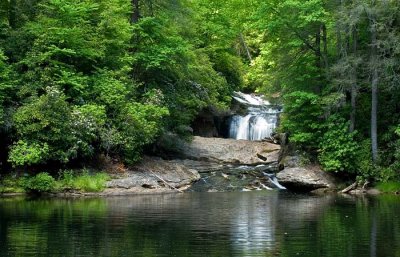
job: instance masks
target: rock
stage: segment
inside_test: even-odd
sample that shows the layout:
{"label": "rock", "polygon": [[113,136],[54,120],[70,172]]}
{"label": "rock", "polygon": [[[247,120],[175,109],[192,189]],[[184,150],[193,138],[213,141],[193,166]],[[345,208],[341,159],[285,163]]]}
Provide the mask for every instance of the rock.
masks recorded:
{"label": "rock", "polygon": [[362,195],[366,194],[367,190],[360,188],[356,188],[351,190],[348,192],[348,194],[353,195]]}
{"label": "rock", "polygon": [[192,122],[193,134],[197,136],[208,137],[225,137],[229,136],[229,119],[232,114],[231,111],[224,111],[218,110],[210,106],[208,106],[200,111]]}
{"label": "rock", "polygon": [[304,166],[304,160],[302,160],[302,157],[298,155],[287,155],[289,156],[284,156],[280,162],[280,165],[282,165],[286,168],[289,168],[300,167]]}
{"label": "rock", "polygon": [[319,169],[315,167],[310,168],[294,167],[286,168],[282,172],[277,173],[277,177],[280,183],[290,189],[295,189],[303,191],[310,191],[321,188],[329,188],[331,189],[336,188],[335,181],[334,177],[330,174]]}
{"label": "rock", "polygon": [[381,194],[381,191],[377,190],[379,189],[372,188],[370,190],[369,188],[366,192],[367,194],[372,195],[377,195]]}
{"label": "rock", "polygon": [[269,164],[278,162],[280,147],[279,145],[273,144],[267,142],[239,140],[219,138],[204,138],[195,136],[192,141],[193,142],[178,145],[177,147],[180,147],[180,153],[182,157],[187,159],[221,163],[226,163],[246,165]]}
{"label": "rock", "polygon": [[336,193],[334,189],[335,188],[317,188],[319,189],[312,190],[310,193],[317,195],[325,195],[331,193]]}
{"label": "rock", "polygon": [[146,157],[141,162],[130,169],[121,177],[112,180],[107,183],[107,187],[110,189],[123,189],[138,192],[152,192],[179,191],[178,189],[186,188],[196,181],[200,179],[200,175],[196,170],[189,168],[177,161],[168,161],[160,158]]}

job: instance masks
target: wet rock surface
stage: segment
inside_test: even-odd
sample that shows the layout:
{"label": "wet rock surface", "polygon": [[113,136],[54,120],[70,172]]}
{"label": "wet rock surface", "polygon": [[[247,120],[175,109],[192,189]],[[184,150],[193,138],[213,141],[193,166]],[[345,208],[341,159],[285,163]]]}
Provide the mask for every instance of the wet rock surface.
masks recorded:
{"label": "wet rock surface", "polygon": [[[264,165],[258,166],[226,166],[222,168],[207,172],[201,172],[201,179],[194,184],[188,191],[205,192],[217,192],[238,191],[269,190],[278,189],[277,185],[266,175],[266,171],[271,171],[275,167]],[[273,174],[267,173],[273,176]]]}

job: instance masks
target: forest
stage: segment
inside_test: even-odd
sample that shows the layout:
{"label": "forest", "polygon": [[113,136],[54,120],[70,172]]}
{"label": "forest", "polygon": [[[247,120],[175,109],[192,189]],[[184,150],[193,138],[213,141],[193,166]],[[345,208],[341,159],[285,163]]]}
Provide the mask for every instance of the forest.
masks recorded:
{"label": "forest", "polygon": [[45,166],[66,167],[87,162],[100,154],[119,159],[127,165],[137,162],[146,150],[164,133],[173,132],[185,138],[191,137],[188,127],[202,109],[226,110],[230,107],[232,93],[236,91],[263,94],[284,106],[279,132],[287,133],[292,147],[311,163],[319,163],[325,171],[335,173],[345,178],[375,181],[400,181],[400,1],[394,0],[196,0],[1,0],[0,8],[0,175],[11,171],[38,172]]}

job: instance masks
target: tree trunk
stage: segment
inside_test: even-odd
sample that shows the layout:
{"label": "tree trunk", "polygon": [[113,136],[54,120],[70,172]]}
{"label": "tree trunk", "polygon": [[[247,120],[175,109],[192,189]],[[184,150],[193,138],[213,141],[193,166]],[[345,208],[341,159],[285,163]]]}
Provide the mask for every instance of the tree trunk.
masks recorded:
{"label": "tree trunk", "polygon": [[16,27],[16,21],[17,9],[17,5],[16,0],[10,0],[9,3],[8,16],[9,26],[13,29],[17,28]]}
{"label": "tree trunk", "polygon": [[140,17],[140,11],[139,0],[132,0],[132,7],[133,9],[131,17],[131,23],[134,24],[138,22]]}
{"label": "tree trunk", "polygon": [[321,27],[318,27],[317,34],[316,32],[315,45],[315,54],[316,66],[318,70],[321,68]]}
{"label": "tree trunk", "polygon": [[240,39],[243,46],[246,52],[247,57],[250,63],[251,61],[252,63],[252,57],[249,49],[245,41],[242,33],[240,33]]}
{"label": "tree trunk", "polygon": [[[351,103],[350,124],[350,132],[352,132],[355,130],[356,114],[356,107],[357,87],[357,64],[353,62],[353,70],[350,76],[351,76]],[[352,50],[355,57],[357,56],[357,31],[355,26],[353,29],[352,35],[353,39],[353,48]]]}
{"label": "tree trunk", "polygon": [[328,56],[327,38],[327,32],[326,25],[324,24],[321,25],[322,34],[323,50],[323,54],[324,66],[326,72],[327,72],[329,67]]}
{"label": "tree trunk", "polygon": [[356,116],[356,106],[357,88],[355,83],[354,81],[351,87],[351,106],[350,121],[350,125],[349,130],[350,132],[354,132],[355,128]]}
{"label": "tree trunk", "polygon": [[321,92],[321,28],[319,25],[318,27],[315,38],[315,64],[317,72],[318,73],[316,77],[317,77],[317,84],[315,90],[317,94],[320,94]]}
{"label": "tree trunk", "polygon": [[370,17],[371,41],[371,58],[370,62],[372,66],[371,91],[371,143],[372,159],[375,164],[378,157],[378,152],[377,121],[378,99],[378,90],[379,76],[378,71],[377,42],[376,19],[373,13]]}
{"label": "tree trunk", "polygon": [[377,130],[377,119],[378,99],[378,82],[379,80],[378,75],[377,68],[374,68],[372,77],[372,81],[371,85],[372,89],[371,114],[371,134],[372,154],[372,158],[374,163],[377,161],[378,155]]}
{"label": "tree trunk", "polygon": [[153,17],[154,17],[154,10],[153,1],[151,0],[149,2],[149,8],[150,16]]}

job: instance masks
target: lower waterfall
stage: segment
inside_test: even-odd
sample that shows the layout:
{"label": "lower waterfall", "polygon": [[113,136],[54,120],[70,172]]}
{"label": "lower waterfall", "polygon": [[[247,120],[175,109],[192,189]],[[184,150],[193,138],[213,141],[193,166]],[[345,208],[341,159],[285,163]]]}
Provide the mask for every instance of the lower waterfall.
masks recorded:
{"label": "lower waterfall", "polygon": [[246,106],[247,110],[247,115],[243,116],[239,115],[235,115],[231,117],[229,132],[229,136],[230,138],[255,141],[256,140],[261,140],[267,137],[270,137],[277,127],[279,114],[281,111],[281,107],[279,106],[272,105],[267,101],[258,96],[257,96],[236,92],[233,98],[240,103]]}

